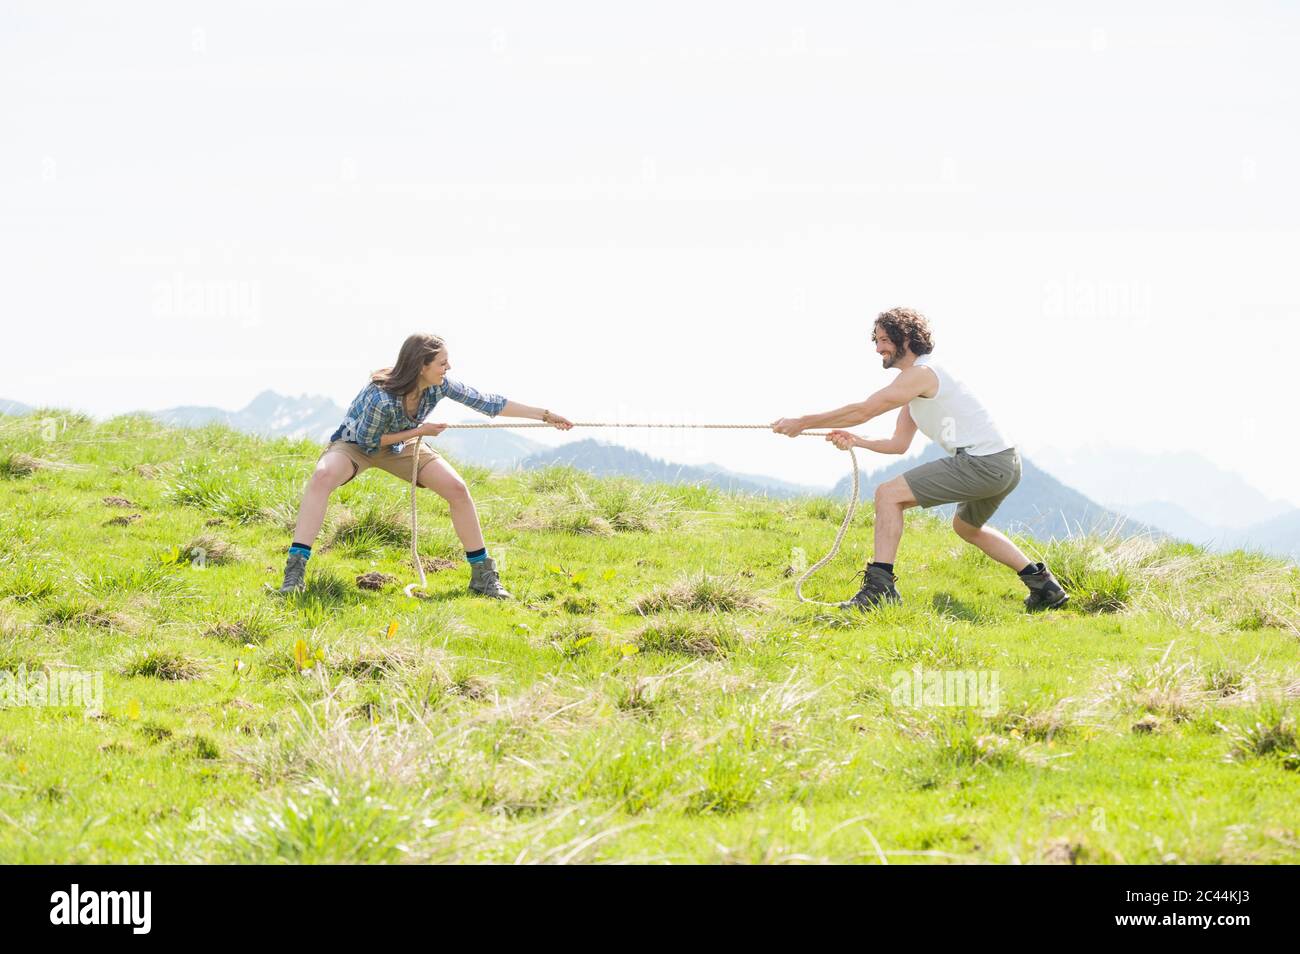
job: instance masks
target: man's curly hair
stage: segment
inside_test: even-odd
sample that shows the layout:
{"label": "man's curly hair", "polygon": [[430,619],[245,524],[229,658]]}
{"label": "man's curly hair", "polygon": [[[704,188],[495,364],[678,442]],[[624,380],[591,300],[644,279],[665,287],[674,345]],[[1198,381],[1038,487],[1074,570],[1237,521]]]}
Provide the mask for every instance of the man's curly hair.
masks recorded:
{"label": "man's curly hair", "polygon": [[933,352],[933,339],[927,319],[916,310],[904,307],[896,307],[879,314],[874,326],[883,329],[900,353],[906,344],[908,350],[914,355],[919,356]]}

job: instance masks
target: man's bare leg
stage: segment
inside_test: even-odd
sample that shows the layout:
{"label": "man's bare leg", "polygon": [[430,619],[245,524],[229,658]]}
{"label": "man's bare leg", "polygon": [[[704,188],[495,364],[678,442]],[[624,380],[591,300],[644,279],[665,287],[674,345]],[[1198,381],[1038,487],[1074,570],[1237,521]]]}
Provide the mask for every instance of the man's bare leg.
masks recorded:
{"label": "man's bare leg", "polygon": [[917,506],[916,501],[904,477],[900,476],[878,486],[875,495],[875,512],[873,562],[893,564],[900,544],[903,527],[903,515],[906,508]]}
{"label": "man's bare leg", "polygon": [[1027,556],[1010,540],[998,530],[987,526],[977,528],[955,515],[952,522],[953,530],[965,541],[975,546],[991,558],[1019,573],[1031,563]]}

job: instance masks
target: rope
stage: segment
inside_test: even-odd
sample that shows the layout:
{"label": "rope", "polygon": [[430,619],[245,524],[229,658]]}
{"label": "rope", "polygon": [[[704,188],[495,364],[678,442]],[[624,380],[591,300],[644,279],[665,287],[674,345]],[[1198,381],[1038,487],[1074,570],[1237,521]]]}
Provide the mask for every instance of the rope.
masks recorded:
{"label": "rope", "polygon": [[[838,607],[839,603],[830,603],[805,597],[802,592],[802,586],[810,577],[836,557],[854,516],[859,499],[860,477],[859,466],[854,448],[850,447],[849,452],[851,462],[852,488],[845,515],[829,552],[805,571],[795,583],[795,595],[801,602],[823,606]],[[416,437],[412,456],[411,499],[411,557],[420,578],[419,584],[409,584],[404,591],[408,597],[414,597],[414,590],[427,588],[427,578],[418,553],[418,532],[416,495],[422,437]],[[770,430],[770,425],[746,424],[695,424],[575,422],[573,427],[604,428]],[[486,423],[445,424],[446,429],[550,428],[554,425],[547,423],[526,423],[508,424]],[[798,436],[826,436],[829,431],[805,431]]]}
{"label": "rope", "polygon": [[427,586],[427,578],[417,549],[418,535],[416,492],[418,481],[418,476],[420,456],[420,451],[423,447],[423,437],[416,437],[413,458],[411,485],[411,554],[412,560],[419,574],[419,584],[413,583],[404,588],[404,592],[407,597],[414,598],[414,589],[426,590]]}

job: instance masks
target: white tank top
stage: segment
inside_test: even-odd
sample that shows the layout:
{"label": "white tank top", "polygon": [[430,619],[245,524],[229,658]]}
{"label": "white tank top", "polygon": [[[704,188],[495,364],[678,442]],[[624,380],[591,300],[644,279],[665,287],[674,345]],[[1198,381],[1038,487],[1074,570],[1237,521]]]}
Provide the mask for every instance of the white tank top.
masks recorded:
{"label": "white tank top", "polygon": [[921,432],[951,455],[963,447],[970,455],[983,456],[998,453],[1013,446],[994,422],[984,406],[961,380],[932,360],[929,354],[916,357],[914,366],[928,367],[938,377],[939,389],[933,398],[916,397],[908,403],[910,415]]}

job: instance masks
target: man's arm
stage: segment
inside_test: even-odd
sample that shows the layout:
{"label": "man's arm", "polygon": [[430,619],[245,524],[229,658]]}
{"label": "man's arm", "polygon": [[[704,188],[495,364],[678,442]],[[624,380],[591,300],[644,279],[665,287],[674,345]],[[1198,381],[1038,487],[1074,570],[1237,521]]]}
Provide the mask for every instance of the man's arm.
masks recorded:
{"label": "man's arm", "polygon": [[847,405],[832,411],[795,418],[784,418],[772,423],[773,431],[793,437],[805,430],[823,428],[842,428],[856,426],[891,410],[901,407],[933,386],[935,382],[933,372],[924,368],[913,367],[901,372],[891,384],[869,396],[865,401]]}
{"label": "man's arm", "polygon": [[917,429],[908,408],[904,405],[897,419],[894,435],[889,439],[882,440],[862,438],[847,431],[839,429],[833,431],[825,438],[841,449],[857,447],[883,454],[904,454],[909,448]]}

